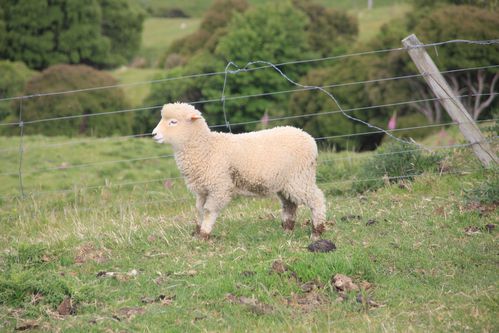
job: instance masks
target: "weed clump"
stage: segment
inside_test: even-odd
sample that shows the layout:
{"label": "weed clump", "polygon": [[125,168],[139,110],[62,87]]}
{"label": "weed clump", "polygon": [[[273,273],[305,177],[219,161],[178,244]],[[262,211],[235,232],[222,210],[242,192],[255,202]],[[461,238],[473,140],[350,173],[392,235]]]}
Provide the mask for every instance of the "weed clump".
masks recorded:
{"label": "weed clump", "polygon": [[491,204],[495,204],[499,203],[499,177],[494,176],[487,179],[482,183],[478,186],[470,190],[465,193],[465,198],[468,203]]}
{"label": "weed clump", "polygon": [[50,268],[55,265],[50,260],[44,247],[37,245],[22,245],[11,254],[6,255],[3,259],[5,265],[0,272],[0,304],[16,307],[25,307],[38,304],[38,303],[50,305],[54,309],[62,302],[65,297],[70,296],[72,292],[66,280],[60,275],[54,272]]}
{"label": "weed clump", "polygon": [[435,153],[425,153],[418,147],[405,143],[397,142],[385,145],[379,148],[374,155],[363,163],[358,174],[358,179],[352,185],[352,191],[359,192],[374,191],[382,187],[387,183],[393,183],[402,179],[411,180],[416,176],[428,171],[436,169],[443,156]]}

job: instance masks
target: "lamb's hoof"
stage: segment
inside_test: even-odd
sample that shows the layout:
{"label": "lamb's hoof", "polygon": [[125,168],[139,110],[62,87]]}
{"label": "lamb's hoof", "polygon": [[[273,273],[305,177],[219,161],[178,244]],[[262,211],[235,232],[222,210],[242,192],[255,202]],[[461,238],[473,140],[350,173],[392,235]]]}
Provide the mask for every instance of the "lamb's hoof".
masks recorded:
{"label": "lamb's hoof", "polygon": [[325,225],[323,224],[321,224],[317,226],[313,225],[312,230],[311,240],[314,241],[320,240],[321,236],[325,230]]}
{"label": "lamb's hoof", "polygon": [[292,232],[294,230],[295,222],[296,221],[291,220],[287,220],[282,222],[282,226],[285,232]]}
{"label": "lamb's hoof", "polygon": [[206,241],[208,241],[210,238],[210,234],[206,233],[202,231],[200,231],[196,236],[200,239]]}
{"label": "lamb's hoof", "polygon": [[312,233],[310,237],[310,240],[314,242],[319,240],[321,239],[321,235],[319,234]]}
{"label": "lamb's hoof", "polygon": [[199,225],[196,225],[196,226],[192,233],[191,232],[191,236],[195,236],[199,235],[201,230]]}

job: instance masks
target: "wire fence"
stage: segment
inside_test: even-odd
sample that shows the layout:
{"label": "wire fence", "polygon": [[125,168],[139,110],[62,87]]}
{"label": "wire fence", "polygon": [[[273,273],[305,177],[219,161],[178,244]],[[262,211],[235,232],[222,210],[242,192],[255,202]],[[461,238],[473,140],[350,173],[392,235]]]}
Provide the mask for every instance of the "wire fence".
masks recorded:
{"label": "wire fence", "polygon": [[[122,163],[131,163],[172,158],[173,154],[166,154],[119,159],[87,162],[70,165],[44,168],[32,168],[24,170],[23,159],[26,149],[49,149],[91,142],[104,142],[114,140],[125,140],[148,137],[151,133],[144,133],[111,137],[71,140],[56,143],[25,145],[23,141],[25,127],[39,123],[100,116],[160,109],[163,105],[157,105],[87,114],[79,114],[57,117],[50,117],[23,121],[23,101],[31,98],[73,94],[84,92],[151,84],[221,75],[225,76],[221,99],[196,100],[187,102],[193,105],[211,103],[221,103],[226,123],[209,126],[213,129],[225,127],[247,125],[260,123],[261,119],[230,123],[225,108],[225,102],[254,98],[262,98],[282,94],[290,94],[302,91],[318,90],[327,94],[336,104],[336,109],[305,114],[270,117],[267,122],[280,122],[295,119],[342,114],[346,117],[364,123],[370,130],[363,132],[316,137],[316,141],[321,141],[375,134],[385,134],[399,141],[406,141],[398,138],[394,133],[429,128],[457,126],[456,122],[423,125],[392,129],[386,129],[375,126],[347,114],[349,113],[395,107],[412,104],[440,101],[444,98],[431,98],[408,100],[384,104],[363,106],[346,109],[342,108],[331,93],[327,89],[357,85],[365,85],[382,82],[402,80],[410,80],[421,78],[422,74],[413,74],[359,81],[335,83],[321,86],[308,86],[299,84],[285,75],[281,68],[286,66],[320,62],[390,52],[405,52],[408,48],[394,48],[390,49],[367,51],[321,58],[291,61],[274,64],[262,61],[252,62],[243,67],[230,70],[230,62],[224,71],[205,73],[200,73],[162,79],[71,90],[1,98],[0,102],[19,101],[19,122],[0,123],[0,126],[20,126],[20,146],[0,149],[0,153],[19,152],[18,171],[7,171],[0,173],[2,177],[19,176],[19,192],[23,198],[26,192],[31,196],[37,196],[58,193],[72,193],[114,187],[120,188],[145,185],[155,183],[181,180],[183,177],[158,178],[109,184],[99,184],[84,186],[76,183],[70,188],[40,191],[30,188],[24,189],[23,175],[33,175],[77,169],[94,169],[106,165]],[[298,87],[293,89],[227,97],[224,94],[227,75],[260,70],[270,68],[276,70],[283,78]],[[407,149],[386,154],[399,154],[423,150],[468,149],[472,144],[451,144],[429,147],[417,146],[413,149]],[[454,40],[421,45],[416,47],[435,47],[455,43],[463,43],[481,45],[499,44],[499,40],[474,41],[460,40]],[[491,64],[485,66],[461,68],[440,72],[444,74],[448,74],[498,68],[499,64]],[[469,94],[456,96],[460,99],[469,97],[494,96],[499,92],[492,91],[488,93]],[[361,157],[361,155],[323,159],[320,163],[327,163]],[[17,194],[11,195],[0,195],[2,199],[17,198]],[[350,179],[327,183],[332,184],[354,181]],[[397,179],[411,178],[415,175],[397,176]],[[481,120],[476,122],[497,121],[496,117],[488,120]],[[488,141],[493,142],[497,141],[497,136]]]}

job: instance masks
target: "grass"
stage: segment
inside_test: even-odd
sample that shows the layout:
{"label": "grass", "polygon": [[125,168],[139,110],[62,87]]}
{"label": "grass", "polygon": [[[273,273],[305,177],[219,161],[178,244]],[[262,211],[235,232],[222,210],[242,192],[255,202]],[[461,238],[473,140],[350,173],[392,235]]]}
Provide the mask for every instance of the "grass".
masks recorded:
{"label": "grass", "polygon": [[359,25],[359,32],[357,42],[362,43],[367,42],[373,39],[378,33],[382,25],[387,23],[395,18],[402,17],[408,13],[411,9],[411,5],[407,3],[398,3],[390,6],[376,7],[370,10],[365,9],[355,10],[350,10],[351,14],[356,14]]}
{"label": "grass", "polygon": [[[209,6],[209,1],[189,2],[182,2],[168,1],[166,5],[173,8],[179,7],[194,15],[198,18],[168,18],[148,17],[144,23],[141,48],[137,57],[144,59],[147,68],[135,68],[123,67],[110,72],[120,83],[132,83],[150,80],[163,71],[158,61],[163,54],[174,40],[179,39],[197,30],[201,21],[200,17],[205,9]],[[360,3],[322,1],[325,6],[335,6],[349,10],[351,14],[357,16],[359,24],[359,42],[366,42],[376,35],[382,25],[393,18],[405,15],[410,9],[410,5],[404,2],[385,1],[375,2],[375,6],[371,11],[360,6]],[[150,90],[150,84],[142,84],[124,88],[126,96],[130,103],[131,107],[140,107],[149,94]],[[151,6],[164,6],[165,1],[150,1]],[[255,0],[250,3],[255,5],[264,3],[260,1]]]}
{"label": "grass", "polygon": [[[212,241],[206,242],[191,237],[195,216],[194,201],[181,180],[166,184],[161,181],[121,186],[115,184],[179,176],[173,160],[168,158],[72,167],[78,164],[170,154],[170,150],[149,140],[45,138],[28,136],[24,139],[27,150],[24,161],[26,198],[17,197],[18,177],[0,175],[0,221],[0,331],[11,331],[24,325],[33,325],[43,331],[237,331],[481,331],[498,331],[497,230],[487,231],[482,227],[497,222],[497,209],[489,201],[491,185],[497,184],[497,170],[481,170],[469,151],[450,151],[448,168],[456,173],[443,174],[426,172],[410,183],[388,185],[375,192],[352,195],[349,181],[362,169],[362,161],[373,154],[321,152],[318,181],[327,194],[329,224],[324,238],[333,240],[338,249],[329,253],[309,253],[309,228],[303,222],[311,216],[304,208],[299,211],[299,224],[292,234],[283,233],[280,226],[278,202],[274,199],[236,199],[224,212],[217,222]],[[347,274],[357,282],[368,281],[375,286],[366,294],[383,307],[372,307],[356,301],[356,293],[349,293],[341,303],[329,280],[337,273]],[[17,171],[17,155],[15,138],[0,138],[2,172]],[[313,280],[325,286],[310,294],[322,301],[313,303],[301,288],[301,284]],[[70,298],[76,306],[76,315],[59,315],[57,308],[64,298]],[[288,272],[279,274],[270,270],[274,260],[281,260],[289,266]],[[469,204],[470,198],[479,202],[484,195],[488,211]],[[242,296],[267,308],[233,302]],[[28,193],[68,188],[69,192]],[[28,172],[60,166],[57,170]],[[344,183],[329,184],[339,180],[348,180]],[[115,276],[106,276],[105,272],[115,272]],[[83,186],[100,185],[88,190]]]}
{"label": "grass", "polygon": [[139,107],[143,106],[144,101],[150,93],[151,87],[151,83],[139,83],[152,80],[159,74],[164,72],[164,70],[157,68],[137,68],[124,67],[111,71],[112,75],[121,83],[126,84],[130,84],[132,85],[121,87],[129,104],[133,107]]}
{"label": "grass", "polygon": [[139,55],[145,57],[153,67],[159,64],[154,63],[166,50],[173,41],[191,33],[197,30],[201,20],[197,18],[147,18],[144,23],[142,38],[142,46]]}
{"label": "grass", "polygon": [[[181,9],[188,15],[192,17],[201,17],[204,13],[214,1],[210,0],[180,1],[182,0],[149,0],[144,3],[149,5],[153,13],[161,10],[158,9],[175,9],[173,8]],[[316,2],[325,6],[328,7],[338,8],[348,10],[360,10],[367,7],[367,1],[353,0],[317,0]],[[390,6],[394,4],[406,3],[408,1],[400,0],[375,0],[373,7],[376,8]],[[266,0],[247,0],[248,3],[252,5],[261,5],[269,2]]]}

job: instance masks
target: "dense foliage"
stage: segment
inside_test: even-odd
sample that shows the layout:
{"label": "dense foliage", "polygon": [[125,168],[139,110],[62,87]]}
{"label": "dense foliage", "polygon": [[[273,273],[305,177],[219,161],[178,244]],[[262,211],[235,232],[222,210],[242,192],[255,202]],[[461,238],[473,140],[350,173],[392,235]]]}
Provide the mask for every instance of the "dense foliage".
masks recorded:
{"label": "dense foliage", "polygon": [[[0,61],[0,99],[21,95],[27,80],[33,75],[33,71],[29,70],[24,63],[20,62]],[[18,101],[4,100],[0,102],[0,120],[4,119],[11,114],[18,108]]]}
{"label": "dense foliage", "polygon": [[[241,67],[245,66],[248,61],[261,60],[276,63],[323,56],[329,53],[344,49],[357,35],[357,21],[344,12],[325,8],[318,5],[311,5],[304,1],[282,2],[247,8],[245,1],[224,0],[218,2],[207,12],[199,31],[173,45],[167,54],[166,61],[170,66],[181,65],[188,59],[188,63],[173,70],[168,74],[175,76],[194,73],[220,71],[230,61]],[[271,117],[288,115],[287,104],[290,94],[275,94],[270,96],[236,100],[230,100],[243,95],[252,95],[294,89],[292,85],[271,68],[228,75],[225,92],[227,99],[228,120],[232,123],[254,121],[261,118],[266,114]],[[155,85],[148,100],[149,105],[160,105],[168,101],[176,101],[215,100],[220,99],[224,80],[224,75],[216,75],[211,77],[180,82],[168,83]],[[220,103],[206,103],[195,106],[205,112],[210,124],[224,124],[224,119]],[[307,64],[279,66],[289,77],[297,81],[312,68]],[[245,131],[255,129],[255,123],[232,127],[233,131]],[[141,124],[153,124],[158,116],[153,114],[153,120],[147,120],[143,113],[140,117]],[[180,60],[176,63],[167,60],[180,55]],[[319,29],[325,29],[326,33],[321,36],[316,36]],[[256,63],[253,67],[262,66]],[[230,7],[232,3],[239,5]],[[233,8],[230,12],[227,8]]]}
{"label": "dense foliage", "polygon": [[74,64],[82,63],[100,68],[111,67],[126,63],[136,52],[140,43],[140,36],[144,17],[139,7],[131,6],[128,0],[87,0],[77,1],[61,0],[53,1],[43,0],[37,1],[23,0],[19,1],[11,0],[0,0],[0,58],[26,62],[28,67],[35,69],[43,69],[55,64],[63,63]]}
{"label": "dense foliage", "polygon": [[[126,108],[123,92],[118,88],[97,90],[77,92],[69,94],[58,94],[40,97],[35,97],[23,100],[22,119],[27,122],[47,119],[57,117],[70,117],[64,120],[52,121],[43,121],[29,124],[25,129],[25,134],[66,135],[71,136],[84,134],[89,135],[104,136],[121,133],[130,133],[133,119],[129,113],[123,113],[114,115],[89,116],[93,114]],[[115,80],[108,74],[96,70],[84,65],[55,65],[29,80],[24,91],[26,95],[42,94],[46,92],[52,92],[82,89],[116,84]],[[18,113],[11,116],[13,121],[17,121]]]}

